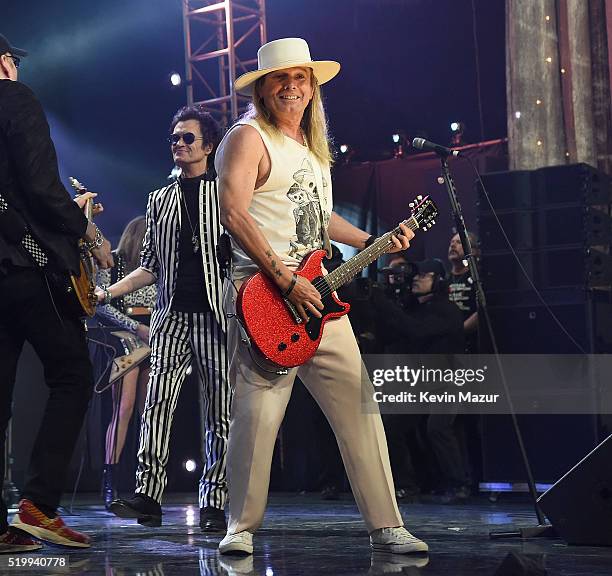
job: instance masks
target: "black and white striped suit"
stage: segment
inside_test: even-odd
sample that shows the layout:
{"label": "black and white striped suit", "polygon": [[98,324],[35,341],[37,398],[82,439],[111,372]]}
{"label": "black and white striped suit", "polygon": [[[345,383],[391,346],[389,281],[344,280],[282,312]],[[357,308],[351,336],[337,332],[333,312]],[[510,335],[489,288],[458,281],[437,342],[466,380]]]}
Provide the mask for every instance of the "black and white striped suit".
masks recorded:
{"label": "black and white striped suit", "polygon": [[146,227],[140,266],[157,277],[157,301],[151,318],[150,333],[151,355],[151,372],[141,424],[136,493],[143,493],[160,502],[167,480],[165,468],[168,460],[168,445],[173,415],[180,390],[190,364],[200,377],[200,411],[203,428],[203,448],[205,463],[199,491],[200,507],[211,506],[223,509],[226,498],[226,486],[225,463],[231,394],[227,384],[226,323],[222,305],[222,282],[215,254],[215,246],[222,231],[219,212],[217,186],[216,180],[201,180],[199,196],[200,241],[204,272],[203,287],[206,291],[211,311],[199,313],[178,312],[171,309],[177,281],[181,219],[181,191],[177,182],[150,193],[146,216]]}

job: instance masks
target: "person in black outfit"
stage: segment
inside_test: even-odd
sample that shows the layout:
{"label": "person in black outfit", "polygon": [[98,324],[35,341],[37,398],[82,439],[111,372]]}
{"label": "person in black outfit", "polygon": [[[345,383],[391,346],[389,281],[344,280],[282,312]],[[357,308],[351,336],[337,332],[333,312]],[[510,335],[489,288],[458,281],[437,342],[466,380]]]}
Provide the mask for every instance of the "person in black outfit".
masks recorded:
{"label": "person in black outfit", "polygon": [[79,238],[84,239],[101,268],[113,265],[110,246],[93,223],[87,221],[81,208],[94,195],[88,192],[75,203],[60,182],[55,151],[42,107],[30,89],[17,81],[20,58],[28,55],[25,51],[12,47],[4,36],[0,35],[0,433],[3,445],[0,449],[0,477],[4,477],[5,468],[4,445],[12,407],[12,397],[18,361],[24,342],[28,340],[42,361],[49,395],[41,425],[33,449],[17,513],[10,528],[7,524],[7,509],[4,500],[0,504],[0,553],[32,550],[41,547],[26,532],[40,539],[69,546],[89,547],[89,537],[68,528],[56,513],[69,463],[91,396],[93,381],[84,328],[76,308],[68,308],[68,274],[79,272]]}
{"label": "person in black outfit", "polygon": [[[438,259],[417,263],[410,291],[403,291],[401,300],[394,302],[380,290],[373,292],[374,303],[382,324],[380,332],[391,338],[384,348],[388,354],[438,355],[442,362],[452,361],[450,355],[463,353],[465,346],[462,315],[459,309],[448,300],[448,285],[443,264]],[[447,486],[446,501],[466,499],[469,495],[469,477],[463,453],[460,449],[454,427],[456,412],[427,414],[427,437],[437,464]],[[392,465],[397,482],[400,497],[414,497],[419,492],[417,479],[406,443],[406,436],[418,423],[419,418],[412,418],[406,415],[387,415],[385,419]]]}
{"label": "person in black outfit", "polygon": [[[464,329],[467,353],[476,353],[478,349],[478,307],[476,297],[476,288],[473,283],[468,266],[465,263],[465,255],[459,234],[455,234],[450,241],[448,252],[448,259],[451,266],[449,289],[449,299],[461,310],[464,320]],[[474,255],[477,259],[480,253],[478,238],[473,232],[468,233]]]}

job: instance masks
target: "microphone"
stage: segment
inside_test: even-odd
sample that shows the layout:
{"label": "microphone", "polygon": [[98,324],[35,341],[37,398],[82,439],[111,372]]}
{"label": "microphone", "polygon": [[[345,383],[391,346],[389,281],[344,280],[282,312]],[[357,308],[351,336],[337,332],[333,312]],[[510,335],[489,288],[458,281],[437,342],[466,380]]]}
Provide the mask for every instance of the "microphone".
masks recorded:
{"label": "microphone", "polygon": [[425,150],[433,151],[438,155],[444,157],[449,156],[453,156],[455,157],[460,155],[460,152],[438,144],[432,142],[422,138],[414,138],[412,142],[413,147],[418,149]]}

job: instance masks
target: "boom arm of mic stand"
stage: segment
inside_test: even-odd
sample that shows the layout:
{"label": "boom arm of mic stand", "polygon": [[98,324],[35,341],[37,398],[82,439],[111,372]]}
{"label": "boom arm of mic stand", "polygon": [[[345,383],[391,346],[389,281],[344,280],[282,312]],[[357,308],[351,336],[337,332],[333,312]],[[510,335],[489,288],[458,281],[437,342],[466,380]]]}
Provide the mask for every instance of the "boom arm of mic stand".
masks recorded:
{"label": "boom arm of mic stand", "polygon": [[[440,157],[441,166],[443,179],[448,193],[456,228],[461,240],[471,277],[476,289],[476,296],[479,312],[482,312],[489,332],[497,365],[510,410],[512,421],[527,477],[527,481],[534,508],[538,521],[537,530],[546,525],[546,519],[537,502],[537,492],[531,466],[526,451],[523,439],[501,361],[486,302],[478,270],[472,252],[472,248],[467,232],[463,216],[456,192],[456,188],[449,169],[446,157]],[[527,533],[529,528],[514,534],[521,535]],[[493,532],[490,537],[498,537]],[[506,538],[508,533],[503,533]]]}

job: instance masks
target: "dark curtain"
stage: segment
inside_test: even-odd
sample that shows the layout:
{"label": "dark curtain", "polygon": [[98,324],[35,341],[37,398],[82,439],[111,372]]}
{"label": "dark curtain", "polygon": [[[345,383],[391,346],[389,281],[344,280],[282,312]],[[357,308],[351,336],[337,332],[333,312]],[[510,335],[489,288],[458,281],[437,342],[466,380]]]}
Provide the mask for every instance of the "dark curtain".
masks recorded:
{"label": "dark curtain", "polygon": [[[414,261],[426,258],[440,258],[445,262],[453,224],[449,202],[445,186],[437,182],[440,172],[440,162],[433,153],[424,153],[401,158],[356,164],[335,165],[333,186],[334,204],[340,213],[358,226],[369,223],[368,229],[370,233],[380,235],[410,216],[409,203],[418,195],[430,195],[440,210],[435,226],[425,233],[418,233],[411,244],[410,259]],[[458,193],[468,229],[476,230],[476,207],[477,197],[474,173],[467,160],[459,158],[448,160]],[[462,154],[470,157],[482,173],[507,170],[507,153],[505,141],[498,140],[464,147]]]}

